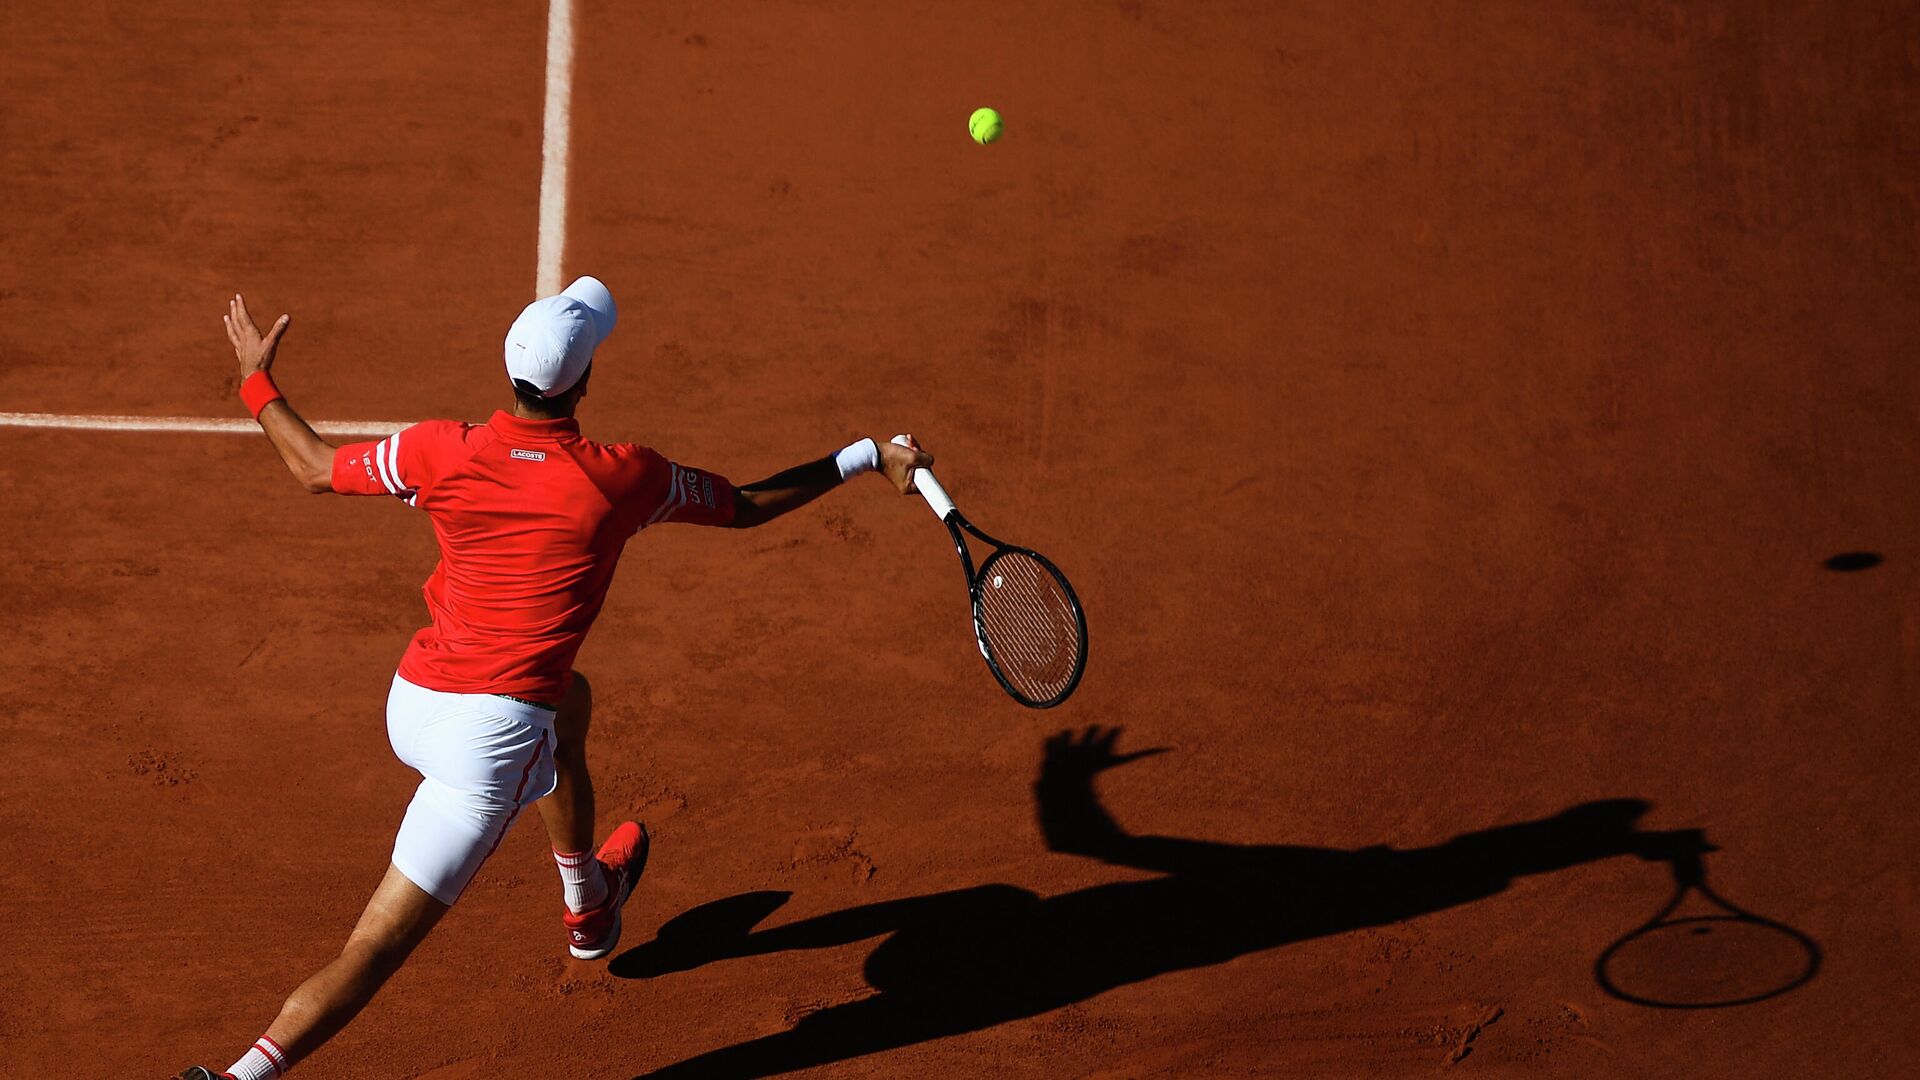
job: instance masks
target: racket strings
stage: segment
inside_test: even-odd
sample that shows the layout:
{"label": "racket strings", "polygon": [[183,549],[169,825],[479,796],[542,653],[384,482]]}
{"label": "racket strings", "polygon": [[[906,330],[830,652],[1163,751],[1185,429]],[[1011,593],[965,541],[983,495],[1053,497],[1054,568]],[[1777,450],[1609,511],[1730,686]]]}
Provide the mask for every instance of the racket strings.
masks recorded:
{"label": "racket strings", "polygon": [[1067,587],[1050,568],[1023,552],[1007,551],[984,569],[979,592],[981,627],[992,659],[1013,688],[1034,701],[1050,701],[1069,688],[1076,676],[1083,647],[1077,608]]}

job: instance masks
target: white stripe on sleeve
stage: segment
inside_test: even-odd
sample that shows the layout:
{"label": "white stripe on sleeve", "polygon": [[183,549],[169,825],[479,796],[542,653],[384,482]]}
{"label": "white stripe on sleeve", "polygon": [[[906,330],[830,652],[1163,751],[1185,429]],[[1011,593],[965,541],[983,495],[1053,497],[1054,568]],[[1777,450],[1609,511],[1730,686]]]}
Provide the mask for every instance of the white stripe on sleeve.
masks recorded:
{"label": "white stripe on sleeve", "polygon": [[401,473],[400,466],[400,443],[401,433],[397,432],[387,441],[391,444],[388,459],[389,469],[392,475],[395,486],[404,492],[410,489]]}
{"label": "white stripe on sleeve", "polygon": [[400,493],[390,475],[387,462],[389,446],[389,440],[383,440],[376,446],[375,459],[376,466],[379,477],[389,493],[397,495]]}
{"label": "white stripe on sleeve", "polygon": [[680,481],[681,471],[677,465],[670,463],[672,470],[670,484],[671,494],[648,520],[645,524],[649,526],[665,518],[684,501],[684,492]]}

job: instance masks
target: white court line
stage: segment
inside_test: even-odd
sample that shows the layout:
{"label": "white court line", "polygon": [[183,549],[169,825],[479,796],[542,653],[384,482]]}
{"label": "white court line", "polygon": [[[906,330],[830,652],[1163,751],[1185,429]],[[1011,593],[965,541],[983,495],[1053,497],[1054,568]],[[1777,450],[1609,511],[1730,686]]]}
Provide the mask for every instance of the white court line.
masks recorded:
{"label": "white court line", "polygon": [[[19,412],[0,412],[0,427],[156,432],[260,434],[262,429],[252,420],[220,418],[116,416],[110,415],[73,415]],[[311,425],[317,433],[324,435],[390,435],[409,427],[408,423],[381,421],[321,421]]]}
{"label": "white court line", "polygon": [[[562,290],[562,263],[565,247],[571,86],[573,59],[573,0],[550,0],[549,10],[537,259],[536,296],[551,296]],[[119,431],[247,434],[261,432],[255,421],[223,418],[74,415],[0,411],[0,427]],[[322,435],[389,435],[407,428],[407,423],[384,421],[324,421],[312,423],[313,430]]]}
{"label": "white court line", "polygon": [[548,27],[541,179],[539,197],[536,297],[558,294],[563,287],[562,270],[566,233],[570,109],[573,57],[573,0],[550,0]]}

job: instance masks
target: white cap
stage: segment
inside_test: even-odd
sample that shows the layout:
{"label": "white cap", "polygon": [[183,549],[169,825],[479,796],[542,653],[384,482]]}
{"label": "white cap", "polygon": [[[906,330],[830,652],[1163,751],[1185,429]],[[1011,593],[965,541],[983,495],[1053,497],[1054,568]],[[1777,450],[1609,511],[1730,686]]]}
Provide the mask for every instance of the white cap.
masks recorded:
{"label": "white cap", "polygon": [[572,389],[588,368],[595,350],[614,329],[618,312],[609,290],[598,280],[589,276],[578,278],[557,296],[541,298],[528,305],[509,328],[504,345],[505,364],[511,380],[528,383],[544,397],[552,397]]}

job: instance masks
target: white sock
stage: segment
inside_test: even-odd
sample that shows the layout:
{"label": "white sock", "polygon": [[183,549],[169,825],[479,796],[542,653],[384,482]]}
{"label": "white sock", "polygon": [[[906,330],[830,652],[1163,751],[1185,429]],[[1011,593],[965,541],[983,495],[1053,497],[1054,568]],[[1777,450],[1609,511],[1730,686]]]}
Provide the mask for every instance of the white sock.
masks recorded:
{"label": "white sock", "polygon": [[565,902],[569,911],[576,914],[598,907],[605,901],[608,891],[602,867],[592,851],[567,854],[555,850],[554,858],[561,877]]}
{"label": "white sock", "polygon": [[226,1070],[237,1080],[272,1080],[281,1076],[290,1065],[284,1051],[272,1040],[263,1035],[246,1054]]}

